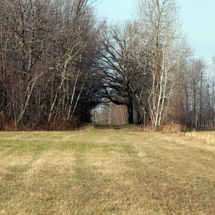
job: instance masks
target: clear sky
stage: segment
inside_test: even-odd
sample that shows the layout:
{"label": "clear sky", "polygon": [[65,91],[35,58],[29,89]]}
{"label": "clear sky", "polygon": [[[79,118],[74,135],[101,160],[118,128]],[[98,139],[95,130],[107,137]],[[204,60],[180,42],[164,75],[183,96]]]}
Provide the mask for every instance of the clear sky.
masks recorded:
{"label": "clear sky", "polygon": [[[211,60],[214,55],[215,57],[215,0],[178,0],[178,4],[180,7],[181,15],[181,19],[183,23],[183,29],[188,39],[189,43],[195,54],[196,58],[203,57],[208,64],[211,64]],[[99,16],[102,17],[108,18],[109,22],[124,21],[122,20],[131,19],[135,14],[135,0],[99,0],[97,3],[97,11]]]}

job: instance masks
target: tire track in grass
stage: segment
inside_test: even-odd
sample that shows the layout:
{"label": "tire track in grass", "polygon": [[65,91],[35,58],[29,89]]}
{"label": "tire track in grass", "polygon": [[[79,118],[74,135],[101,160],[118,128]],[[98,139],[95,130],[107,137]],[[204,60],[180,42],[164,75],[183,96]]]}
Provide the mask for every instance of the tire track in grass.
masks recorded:
{"label": "tire track in grass", "polygon": [[[205,198],[208,195],[204,195],[202,191],[205,190],[208,192],[215,189],[215,183],[213,174],[210,176],[212,180],[210,181],[207,180],[207,175],[205,162],[200,155],[200,151],[197,149],[193,150],[188,147],[190,146],[179,145],[177,144],[175,148],[175,142],[167,141],[161,139],[160,141],[156,140],[152,141],[155,143],[148,146],[149,152],[154,158],[156,161],[154,164],[154,168],[150,167],[151,171],[156,171],[160,178],[164,178],[167,183],[167,187],[173,197],[178,204],[182,206],[191,214],[195,214],[197,210],[201,213],[205,214],[214,214],[210,212],[211,210],[215,211],[215,207],[211,207],[211,203],[207,204],[203,203]],[[199,164],[204,163],[205,171],[201,172]],[[203,173],[202,177],[199,178],[199,173],[200,175]],[[157,189],[162,186],[156,186]],[[212,196],[215,197],[213,192]]]}
{"label": "tire track in grass", "polygon": [[17,164],[12,163],[12,164],[9,163],[7,168],[4,170],[8,173],[4,175],[4,180],[1,180],[1,186],[0,190],[1,196],[1,205],[0,214],[14,214],[14,215],[18,213],[23,214],[64,214],[64,212],[57,213],[60,207],[64,207],[66,199],[64,199],[64,193],[69,196],[68,190],[69,190],[73,180],[72,177],[73,173],[71,170],[74,159],[72,156],[71,151],[70,153],[58,151],[47,151],[47,152],[35,155],[32,155],[31,159],[23,165],[23,163],[19,164],[19,160],[17,157]]}
{"label": "tire track in grass", "polygon": [[[185,153],[184,147],[178,146],[175,147],[173,142],[164,142],[161,135],[161,139],[159,142],[157,138],[144,139],[144,144],[138,143],[132,143],[132,146],[126,147],[125,153],[129,153],[129,158],[125,163],[134,169],[133,175],[129,174],[126,176],[135,181],[134,186],[141,192],[147,192],[148,199],[151,199],[148,204],[149,208],[153,208],[155,213],[156,208],[159,214],[163,212],[166,214],[196,214],[197,209],[200,214],[215,214],[215,208],[210,200],[207,205],[206,197],[208,192],[215,189],[215,185],[214,180],[205,182],[207,181],[203,179],[198,179],[195,174],[192,178],[190,174],[186,178],[181,171],[177,171],[177,166],[180,162],[177,157],[181,159],[181,161],[186,163],[190,161],[189,153]],[[197,150],[192,158],[198,157],[196,161],[200,162],[201,160],[198,155],[199,151]],[[185,174],[190,169],[184,167]],[[210,195],[214,200],[215,198],[214,193]],[[133,146],[137,147],[135,152],[134,148],[130,150]],[[206,190],[204,195],[201,190]],[[181,168],[183,168],[182,164]],[[144,156],[137,156],[142,155]]]}
{"label": "tire track in grass", "polygon": [[127,177],[133,175],[133,168],[128,167],[124,160],[130,159],[131,155],[135,154],[135,148],[129,145],[116,145],[110,152],[100,148],[93,149],[90,151],[78,152],[77,154],[76,179],[78,196],[77,194],[78,203],[76,203],[76,207],[79,208],[74,214],[130,214],[134,215],[143,214],[156,214],[149,208],[147,206],[145,199],[145,193],[139,193],[141,184],[135,185],[134,182],[133,177]]}
{"label": "tire track in grass", "polygon": [[110,199],[106,198],[106,194],[107,186],[110,181],[105,177],[97,172],[96,171],[89,162],[91,161],[88,159],[87,155],[90,152],[82,151],[83,152],[78,151],[76,156],[77,158],[75,172],[75,189],[74,194],[77,199],[74,203],[73,215],[80,214],[105,214],[110,212],[111,215],[118,208],[114,204],[110,203]]}

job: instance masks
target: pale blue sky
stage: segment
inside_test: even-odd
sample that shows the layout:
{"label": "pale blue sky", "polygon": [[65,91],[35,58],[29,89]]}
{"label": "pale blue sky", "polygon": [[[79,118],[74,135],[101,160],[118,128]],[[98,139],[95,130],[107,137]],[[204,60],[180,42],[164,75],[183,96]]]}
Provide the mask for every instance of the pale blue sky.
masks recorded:
{"label": "pale blue sky", "polygon": [[[194,49],[195,57],[203,57],[208,64],[212,63],[211,62],[211,58],[215,55],[215,0],[178,0],[178,4],[180,7],[181,15],[181,19],[183,23],[183,27],[184,31],[187,36],[189,44],[191,45],[192,49]],[[116,21],[122,21],[128,19],[132,19],[133,16],[135,16],[135,0],[100,0],[97,3],[97,11],[99,16],[102,17],[108,18],[109,22]]]}

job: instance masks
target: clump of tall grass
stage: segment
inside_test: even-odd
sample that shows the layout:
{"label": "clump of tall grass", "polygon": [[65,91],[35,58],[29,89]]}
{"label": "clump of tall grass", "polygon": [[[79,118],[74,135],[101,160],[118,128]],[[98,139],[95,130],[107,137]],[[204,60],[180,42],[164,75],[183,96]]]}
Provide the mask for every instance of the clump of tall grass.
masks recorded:
{"label": "clump of tall grass", "polygon": [[210,144],[214,144],[215,146],[215,132],[211,132],[207,131],[203,132],[193,131],[189,132],[185,132],[184,134],[187,138],[188,137],[195,139],[198,139],[204,142],[205,143]]}

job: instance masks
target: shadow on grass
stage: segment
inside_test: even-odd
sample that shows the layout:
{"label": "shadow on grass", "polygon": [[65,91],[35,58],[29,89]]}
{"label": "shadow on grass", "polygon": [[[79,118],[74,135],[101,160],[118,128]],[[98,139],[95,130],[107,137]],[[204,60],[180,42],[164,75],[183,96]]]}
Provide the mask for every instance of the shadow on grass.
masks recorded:
{"label": "shadow on grass", "polygon": [[181,131],[184,132],[194,132],[192,131],[199,132],[214,132],[215,130],[215,128],[187,128]]}
{"label": "shadow on grass", "polygon": [[129,124],[123,125],[104,125],[94,124],[94,128],[97,129],[113,129],[117,130],[124,129],[132,129],[133,125]]}

